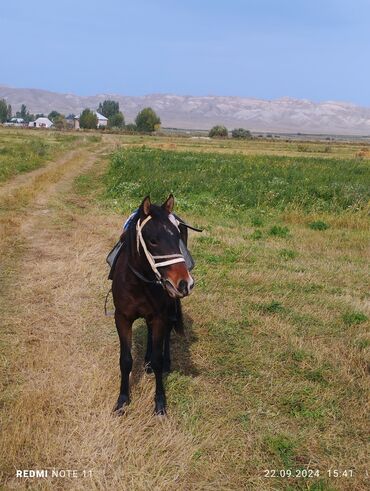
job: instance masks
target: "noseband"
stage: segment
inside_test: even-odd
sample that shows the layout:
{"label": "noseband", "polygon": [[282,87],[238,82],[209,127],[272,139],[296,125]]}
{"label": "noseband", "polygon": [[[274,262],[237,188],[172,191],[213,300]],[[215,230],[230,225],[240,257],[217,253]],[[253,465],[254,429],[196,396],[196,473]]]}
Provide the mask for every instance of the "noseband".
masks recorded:
{"label": "noseband", "polygon": [[148,261],[148,262],[156,277],[155,281],[148,280],[142,275],[135,270],[130,265],[130,269],[141,279],[149,283],[154,283],[161,284],[164,288],[166,280],[164,279],[158,269],[159,268],[182,262],[185,262],[184,256],[182,254],[178,254],[158,255],[154,256],[149,252],[142,234],[142,231],[145,225],[152,219],[152,215],[148,215],[142,222],[139,218],[136,225],[136,230],[137,250],[140,255],[140,244]]}

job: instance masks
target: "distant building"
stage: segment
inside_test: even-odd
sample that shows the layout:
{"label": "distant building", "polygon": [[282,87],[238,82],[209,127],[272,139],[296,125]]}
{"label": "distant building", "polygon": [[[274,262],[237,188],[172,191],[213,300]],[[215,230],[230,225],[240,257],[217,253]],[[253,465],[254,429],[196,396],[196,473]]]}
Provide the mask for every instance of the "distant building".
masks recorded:
{"label": "distant building", "polygon": [[27,122],[26,124],[23,118],[21,118],[14,117],[8,122],[4,123],[5,126],[13,126],[20,127],[27,126]]}
{"label": "distant building", "polygon": [[34,121],[31,121],[28,123],[28,127],[31,128],[49,128],[54,125],[53,124],[50,120],[49,118],[38,118]]}
{"label": "distant building", "polygon": [[96,111],[94,111],[98,119],[98,127],[102,127],[107,126],[108,122],[108,120],[107,118]]}
{"label": "distant building", "polygon": [[39,117],[34,121],[30,122],[28,126],[30,127],[41,128],[49,128],[54,124],[46,117]]}
{"label": "distant building", "polygon": [[75,130],[79,130],[80,128],[79,116],[80,115],[74,117],[74,128]]}
{"label": "distant building", "polygon": [[[108,119],[104,116],[96,111],[91,111],[96,114],[98,120],[97,127],[97,128],[102,127],[106,127],[108,123]],[[74,117],[74,129],[80,129],[80,115]]]}
{"label": "distant building", "polygon": [[72,113],[65,118],[66,120],[67,128],[71,129],[74,128],[75,128],[75,117]]}

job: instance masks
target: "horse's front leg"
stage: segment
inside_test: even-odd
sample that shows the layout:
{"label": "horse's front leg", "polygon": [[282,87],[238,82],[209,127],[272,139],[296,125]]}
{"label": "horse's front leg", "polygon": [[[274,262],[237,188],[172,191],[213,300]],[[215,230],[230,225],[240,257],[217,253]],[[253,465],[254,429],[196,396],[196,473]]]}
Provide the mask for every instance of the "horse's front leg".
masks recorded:
{"label": "horse's front leg", "polygon": [[170,345],[170,340],[171,336],[172,326],[170,323],[167,327],[164,339],[164,351],[163,368],[163,372],[168,374],[171,370],[171,366]]}
{"label": "horse's front leg", "polygon": [[166,331],[166,324],[163,319],[156,319],[152,324],[152,348],[151,365],[155,375],[156,386],[155,393],[155,414],[163,417],[166,413],[166,401],[163,383],[163,351],[164,339]]}
{"label": "horse's front leg", "polygon": [[147,322],[147,345],[146,352],[145,356],[144,369],[147,374],[149,374],[153,373],[152,366],[151,366],[152,346],[152,328],[148,321]]}
{"label": "horse's front leg", "polygon": [[132,321],[127,318],[122,314],[116,311],[115,316],[115,321],[120,341],[120,361],[121,379],[120,392],[114,411],[119,415],[123,414],[127,405],[129,404],[129,376],[132,369],[132,362],[133,362],[131,353],[132,335]]}

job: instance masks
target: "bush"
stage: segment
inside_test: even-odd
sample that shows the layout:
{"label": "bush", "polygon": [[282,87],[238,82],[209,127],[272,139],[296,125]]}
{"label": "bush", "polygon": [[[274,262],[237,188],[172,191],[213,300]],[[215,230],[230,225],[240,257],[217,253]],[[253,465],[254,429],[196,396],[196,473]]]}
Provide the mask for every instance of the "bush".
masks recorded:
{"label": "bush", "polygon": [[53,118],[54,127],[58,130],[62,130],[67,128],[67,123],[65,118],[63,115],[59,114]]}
{"label": "bush", "polygon": [[125,125],[125,131],[131,132],[133,133],[137,131],[137,127],[134,123],[130,123],[130,124]]}
{"label": "bush", "polygon": [[86,109],[81,113],[80,118],[80,127],[84,129],[95,129],[97,128],[98,120],[96,114],[89,109]]}
{"label": "bush", "polygon": [[239,128],[232,130],[232,138],[243,139],[251,139],[252,137],[250,131],[243,128]]}
{"label": "bush", "polygon": [[108,126],[111,128],[123,128],[124,126],[124,117],[122,112],[119,112],[109,117],[108,122]]}
{"label": "bush", "polygon": [[314,230],[318,230],[322,231],[323,230],[327,230],[329,227],[330,226],[326,223],[322,221],[314,221],[309,224],[309,227]]}
{"label": "bush", "polygon": [[288,236],[289,232],[289,231],[288,227],[276,225],[272,227],[271,227],[269,231],[269,235],[273,236],[280,237],[284,238]]}
{"label": "bush", "polygon": [[50,119],[55,125],[55,120],[60,118],[61,117],[65,117],[62,114],[55,110],[54,110],[50,112],[47,117],[48,117],[49,121]]}
{"label": "bush", "polygon": [[259,309],[263,312],[268,314],[273,313],[271,314],[276,313],[282,312],[285,310],[283,305],[279,302],[275,300],[274,300],[267,304],[263,304],[259,305]]}
{"label": "bush", "polygon": [[161,123],[160,119],[152,108],[148,107],[140,111],[137,116],[135,120],[137,131],[142,132],[152,132],[159,129]]}
{"label": "bush", "polygon": [[211,129],[209,133],[209,137],[214,138],[214,137],[223,138],[227,138],[228,136],[228,131],[226,127],[221,125],[216,125]]}

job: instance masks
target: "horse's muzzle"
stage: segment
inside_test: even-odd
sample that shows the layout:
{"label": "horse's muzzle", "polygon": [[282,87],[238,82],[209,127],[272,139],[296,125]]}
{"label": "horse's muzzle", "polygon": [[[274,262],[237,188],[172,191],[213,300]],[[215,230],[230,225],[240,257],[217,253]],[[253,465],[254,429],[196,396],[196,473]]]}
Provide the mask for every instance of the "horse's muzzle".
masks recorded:
{"label": "horse's muzzle", "polygon": [[184,280],[180,280],[177,287],[173,284],[171,280],[167,279],[165,280],[164,285],[166,290],[170,297],[175,298],[182,298],[189,295],[194,286],[194,282],[193,278],[189,275],[189,281]]}

